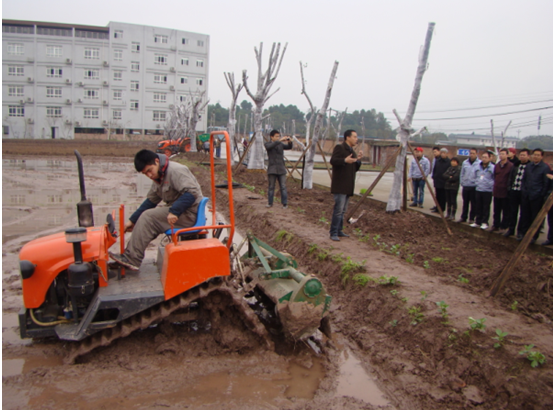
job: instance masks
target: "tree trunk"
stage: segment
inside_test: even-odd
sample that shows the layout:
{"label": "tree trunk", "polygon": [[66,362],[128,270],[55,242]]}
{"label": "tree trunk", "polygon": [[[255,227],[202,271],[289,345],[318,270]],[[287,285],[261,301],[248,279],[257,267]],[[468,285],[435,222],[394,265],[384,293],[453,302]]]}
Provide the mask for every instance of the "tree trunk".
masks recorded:
{"label": "tree trunk", "polygon": [[262,113],[263,107],[256,104],[254,111],[254,117],[253,121],[254,125],[254,133],[255,139],[250,149],[248,165],[248,169],[264,169],[264,150],[263,129],[262,125],[263,121]]}
{"label": "tree trunk", "polygon": [[393,182],[385,212],[396,212],[400,210],[401,204],[401,189],[403,177],[406,152],[406,147],[410,134],[411,125],[414,114],[420,93],[421,85],[423,76],[427,68],[427,64],[431,41],[435,23],[429,23],[426,35],[425,44],[420,58],[414,85],[408,109],[404,120],[400,123],[399,140],[402,148],[396,160]]}
{"label": "tree trunk", "polygon": [[316,118],[313,132],[313,136],[311,145],[307,152],[304,172],[303,189],[313,189],[313,175],[314,159],[317,147],[317,142],[320,137],[323,119],[327,111],[338,66],[338,61],[335,61],[330,77],[325,97],[323,104],[319,110]]}

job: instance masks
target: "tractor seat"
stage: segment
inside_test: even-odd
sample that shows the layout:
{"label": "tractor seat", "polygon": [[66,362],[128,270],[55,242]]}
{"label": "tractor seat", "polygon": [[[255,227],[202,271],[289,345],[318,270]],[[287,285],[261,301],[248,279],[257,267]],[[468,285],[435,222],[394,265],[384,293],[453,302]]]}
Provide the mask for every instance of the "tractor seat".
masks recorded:
{"label": "tractor seat", "polygon": [[[198,204],[197,216],[195,224],[190,227],[198,227],[205,226],[207,222],[206,210],[206,206],[209,199],[208,197],[203,197],[199,205]],[[189,231],[179,234],[178,237],[179,240],[185,240],[206,238],[207,231],[199,229],[197,230]],[[170,241],[171,239],[172,233],[184,228],[174,228],[172,229],[168,229],[165,233]]]}

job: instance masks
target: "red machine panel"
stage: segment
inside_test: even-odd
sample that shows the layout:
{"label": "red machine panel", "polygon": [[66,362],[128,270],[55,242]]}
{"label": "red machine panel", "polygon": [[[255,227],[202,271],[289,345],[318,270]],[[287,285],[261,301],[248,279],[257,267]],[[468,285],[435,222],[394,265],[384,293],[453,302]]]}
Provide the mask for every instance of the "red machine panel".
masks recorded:
{"label": "red machine panel", "polygon": [[165,255],[161,275],[162,284],[166,300],[180,294],[213,277],[230,275],[230,258],[228,248],[222,244],[220,240],[213,238],[182,241],[176,244],[170,243],[165,248]]}

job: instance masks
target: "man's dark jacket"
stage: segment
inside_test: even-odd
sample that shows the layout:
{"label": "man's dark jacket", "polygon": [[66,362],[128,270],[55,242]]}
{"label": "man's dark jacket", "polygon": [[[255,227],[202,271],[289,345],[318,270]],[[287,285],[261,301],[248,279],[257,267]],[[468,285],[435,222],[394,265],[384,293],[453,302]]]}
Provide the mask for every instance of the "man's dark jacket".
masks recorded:
{"label": "man's dark jacket", "polygon": [[456,166],[450,166],[447,170],[443,175],[446,180],[444,187],[449,190],[459,190],[460,180],[461,167],[458,165]]}
{"label": "man's dark jacket", "polygon": [[501,161],[496,164],[494,168],[494,179],[493,196],[497,198],[507,198],[508,194],[510,179],[510,174],[514,166],[513,163],[508,160],[502,165]]}
{"label": "man's dark jacket", "polygon": [[451,165],[451,162],[449,158],[443,158],[439,157],[436,161],[433,169],[432,176],[435,188],[439,188],[443,189],[445,186],[446,179],[444,178],[444,174],[448,169]]}
{"label": "man's dark jacket", "polygon": [[267,150],[269,162],[267,172],[269,174],[283,175],[287,173],[284,161],[283,152],[284,150],[288,150],[292,148],[294,144],[290,141],[288,144],[284,144],[280,141],[271,141],[264,144],[266,150]]}
{"label": "man's dark jacket", "polygon": [[349,155],[353,154],[352,157],[357,158],[356,154],[350,146],[345,141],[342,144],[335,146],[330,160],[333,170],[332,174],[331,189],[331,194],[344,194],[350,196],[354,195],[355,176],[361,165],[360,161],[349,164],[344,161]]}
{"label": "man's dark jacket", "polygon": [[549,180],[546,176],[550,169],[549,165],[542,161],[537,164],[532,162],[527,165],[523,176],[521,189],[522,195],[530,200],[544,199],[548,189]]}

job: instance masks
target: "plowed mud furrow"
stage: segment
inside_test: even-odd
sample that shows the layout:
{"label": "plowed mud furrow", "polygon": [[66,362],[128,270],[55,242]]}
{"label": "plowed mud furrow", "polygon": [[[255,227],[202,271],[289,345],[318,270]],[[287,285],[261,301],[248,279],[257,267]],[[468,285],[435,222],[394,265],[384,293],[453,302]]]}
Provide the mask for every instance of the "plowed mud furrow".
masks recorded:
{"label": "plowed mud furrow", "polygon": [[243,320],[247,327],[264,341],[267,349],[274,350],[274,345],[266,329],[254,312],[240,295],[233,289],[227,286],[222,280],[218,279],[203,284],[169,300],[161,303],[122,321],[113,328],[101,331],[74,345],[64,360],[65,364],[74,364],[77,358],[86,354],[98,347],[103,347],[107,346],[117,339],[126,337],[136,330],[144,330],[156,322],[162,320],[178,309],[189,307],[192,303],[204,298],[215,291],[225,294],[231,298],[234,306],[240,311]]}

